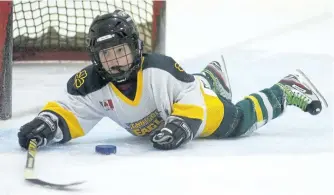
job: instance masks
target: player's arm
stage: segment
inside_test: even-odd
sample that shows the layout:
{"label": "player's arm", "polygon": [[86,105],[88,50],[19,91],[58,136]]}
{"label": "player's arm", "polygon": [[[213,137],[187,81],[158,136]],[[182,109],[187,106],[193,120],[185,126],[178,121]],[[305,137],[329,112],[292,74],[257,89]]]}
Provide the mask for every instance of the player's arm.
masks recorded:
{"label": "player's arm", "polygon": [[155,132],[151,139],[155,148],[167,150],[176,148],[192,139],[198,132],[204,119],[204,111],[205,105],[201,90],[200,82],[195,79],[193,75],[187,73],[171,58],[166,59],[165,70],[158,69],[154,69],[159,77],[160,78],[151,83],[155,85],[160,85],[152,88],[160,88],[155,96],[157,103],[159,100],[164,107],[160,109],[165,111],[167,116],[165,127],[159,131]]}
{"label": "player's arm", "polygon": [[62,139],[59,141],[63,143],[72,139],[80,137],[86,134],[101,120],[104,115],[102,111],[98,109],[100,105],[97,105],[97,103],[92,101],[90,95],[84,96],[75,96],[68,94],[65,100],[49,102],[43,109],[40,115],[53,115],[57,117],[58,121],[58,126],[62,133]]}
{"label": "player's arm", "polygon": [[[27,148],[29,140],[33,138],[37,139],[39,146],[45,145],[54,142],[64,143],[72,139],[83,136],[86,134],[103,118],[104,114],[102,110],[100,110],[100,106],[97,101],[93,101],[93,93],[99,93],[98,90],[92,93],[91,90],[87,91],[87,88],[80,88],[81,86],[75,84],[75,76],[69,80],[66,92],[60,96],[60,98],[56,101],[51,101],[47,103],[39,114],[31,121],[22,126],[18,134],[19,142],[22,148]],[[86,80],[87,84],[91,84]]]}

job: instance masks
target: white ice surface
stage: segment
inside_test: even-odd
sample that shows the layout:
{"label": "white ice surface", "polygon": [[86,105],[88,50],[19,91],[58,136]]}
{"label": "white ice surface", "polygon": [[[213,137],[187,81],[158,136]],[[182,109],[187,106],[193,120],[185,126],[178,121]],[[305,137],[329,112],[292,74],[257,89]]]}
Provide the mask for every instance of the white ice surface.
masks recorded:
{"label": "white ice surface", "polygon": [[[107,194],[120,195],[125,194],[138,195],[211,194],[242,195],[246,194],[267,195],[330,195],[334,194],[333,183],[333,114],[332,110],[333,100],[333,68],[334,56],[332,52],[333,29],[330,25],[332,20],[327,19],[319,23],[310,25],[278,35],[265,37],[205,55],[181,63],[188,72],[200,71],[210,60],[219,60],[219,54],[224,54],[233,90],[233,102],[238,101],[246,95],[271,86],[284,76],[298,68],[302,69],[310,78],[327,99],[330,107],[317,116],[312,116],[290,106],[284,115],[274,120],[251,136],[246,138],[227,140],[195,140],[179,150],[166,152],[153,150],[147,138],[135,138],[107,119],[102,120],[87,136],[72,141],[64,145],[50,146],[37,152],[36,170],[41,179],[59,183],[77,180],[88,181],[71,194],[90,195]],[[20,65],[13,66],[13,119],[0,122],[0,195],[31,195],[46,194],[50,195],[69,194],[69,192],[51,190],[25,183],[23,179],[23,170],[27,153],[19,148],[16,135],[18,127],[33,118],[46,101],[55,98],[70,76],[85,65],[62,64],[50,65]],[[93,153],[96,144],[115,144],[118,148],[117,155],[103,156]]]}

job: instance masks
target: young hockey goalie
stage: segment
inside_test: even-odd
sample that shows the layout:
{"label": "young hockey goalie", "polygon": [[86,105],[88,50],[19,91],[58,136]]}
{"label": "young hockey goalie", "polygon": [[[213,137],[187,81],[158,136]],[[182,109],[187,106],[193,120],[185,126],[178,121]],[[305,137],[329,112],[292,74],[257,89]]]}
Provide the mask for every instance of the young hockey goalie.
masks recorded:
{"label": "young hockey goalie", "polygon": [[287,76],[269,87],[249,95],[234,105],[231,101],[232,95],[224,63],[212,62],[207,65],[202,72],[195,74],[189,74],[176,62],[170,57],[153,53],[147,54],[143,52],[143,43],[139,38],[139,33],[131,17],[120,9],[115,12],[96,17],[90,26],[88,49],[93,64],[86,67],[69,79],[66,92],[61,99],[48,102],[38,115],[30,122],[22,126],[18,133],[18,139],[21,147],[28,148],[29,140],[36,139],[39,147],[55,142],[63,143],[87,134],[103,117],[108,117],[135,136],[149,136],[154,148],[165,150],[175,149],[184,146],[192,140],[201,137],[222,138],[235,137],[247,135],[279,116],[290,106],[297,106],[303,111],[315,115],[319,114],[327,104],[316,88],[301,71]]}

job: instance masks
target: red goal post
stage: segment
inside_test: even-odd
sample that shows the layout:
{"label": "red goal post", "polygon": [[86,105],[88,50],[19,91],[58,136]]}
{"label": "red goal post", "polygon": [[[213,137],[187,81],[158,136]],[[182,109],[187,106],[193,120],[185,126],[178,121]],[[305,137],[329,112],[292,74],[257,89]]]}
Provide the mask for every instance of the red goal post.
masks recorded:
{"label": "red goal post", "polygon": [[0,1],[0,69],[1,73],[0,82],[0,119],[7,119],[11,117],[11,81],[12,83],[11,73],[12,61],[59,61],[63,60],[80,61],[84,61],[89,60],[86,50],[86,42],[89,26],[94,18],[98,15],[111,12],[117,9],[122,9],[131,15],[135,21],[140,32],[140,37],[144,42],[144,52],[156,52],[164,54],[165,46],[166,1],[144,0],[122,0],[76,1],[72,0],[56,1],[23,0],[5,1]]}
{"label": "red goal post", "polygon": [[12,51],[13,47],[12,30],[12,1],[0,1],[0,119],[7,119],[11,118],[12,110]]}

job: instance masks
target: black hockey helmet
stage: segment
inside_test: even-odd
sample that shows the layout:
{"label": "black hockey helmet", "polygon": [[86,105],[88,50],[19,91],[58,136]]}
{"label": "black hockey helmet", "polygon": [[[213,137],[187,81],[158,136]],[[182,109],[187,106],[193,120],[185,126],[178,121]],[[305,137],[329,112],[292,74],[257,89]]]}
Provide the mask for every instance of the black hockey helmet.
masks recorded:
{"label": "black hockey helmet", "polygon": [[[101,76],[105,79],[113,82],[120,83],[125,81],[136,74],[140,67],[141,60],[143,47],[143,42],[139,38],[139,33],[136,25],[128,14],[121,10],[115,10],[114,12],[102,15],[95,17],[90,27],[87,41],[89,54],[93,64]],[[129,46],[133,60],[132,63],[128,63],[128,67],[125,71],[119,68],[117,73],[112,73],[111,70],[106,70],[103,66],[100,59],[99,52],[105,49],[113,47],[122,44],[126,44]]]}

